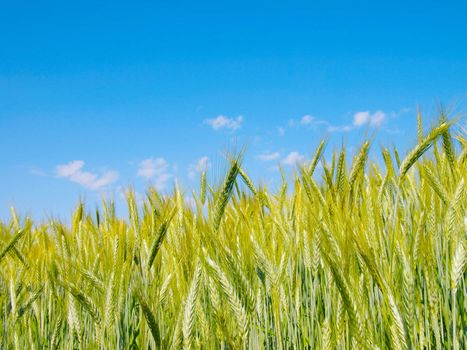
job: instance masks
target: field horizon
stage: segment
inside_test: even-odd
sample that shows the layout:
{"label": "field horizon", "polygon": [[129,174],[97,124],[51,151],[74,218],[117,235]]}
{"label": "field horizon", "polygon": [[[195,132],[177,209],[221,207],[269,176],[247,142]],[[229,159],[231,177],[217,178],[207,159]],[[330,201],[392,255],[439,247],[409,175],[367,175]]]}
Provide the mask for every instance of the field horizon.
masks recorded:
{"label": "field horizon", "polygon": [[467,198],[465,188],[467,173],[467,142],[462,124],[443,115],[427,129],[419,113],[416,145],[405,154],[381,144],[379,159],[371,161],[369,155],[373,140],[362,142],[358,150],[351,152],[344,146],[325,157],[326,140],[320,142],[311,160],[296,162],[296,169],[289,179],[281,168],[282,180],[277,193],[252,181],[242,163],[243,153],[232,153],[228,158],[228,168],[220,184],[211,184],[204,169],[200,174],[198,190],[185,194],[177,184],[172,193],[161,194],[155,187],[149,187],[144,198],[138,198],[133,190],[126,193],[128,216],[116,215],[114,202],[104,200],[99,208],[89,209],[81,200],[67,223],[53,218],[35,222],[12,211],[9,220],[0,220],[0,341],[3,348],[95,349],[418,349],[463,349],[467,344],[467,288],[466,279],[467,251]]}

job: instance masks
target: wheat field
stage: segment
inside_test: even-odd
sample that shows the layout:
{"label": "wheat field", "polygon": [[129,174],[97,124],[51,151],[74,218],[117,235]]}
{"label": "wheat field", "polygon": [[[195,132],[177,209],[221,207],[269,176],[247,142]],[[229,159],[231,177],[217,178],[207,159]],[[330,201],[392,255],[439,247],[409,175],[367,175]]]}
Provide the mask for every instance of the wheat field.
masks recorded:
{"label": "wheat field", "polygon": [[[310,161],[300,166],[290,182],[284,176],[280,189],[275,193],[251,181],[239,155],[229,157],[229,167],[222,184],[212,186],[205,172],[201,175],[199,192],[187,193],[176,185],[172,194],[163,195],[149,187],[143,203],[136,201],[134,192],[128,191],[128,218],[116,216],[114,203],[105,200],[95,212],[80,202],[68,223],[51,220],[36,223],[12,210],[11,219],[0,223],[0,349],[467,349],[467,288],[465,274],[467,258],[467,218],[466,213],[467,141],[461,127],[443,116],[430,128],[424,129],[419,115],[418,143],[404,155],[393,148],[384,148],[367,141],[352,156],[345,148],[335,151],[329,159],[325,159],[326,142],[321,142]],[[370,149],[377,151],[379,159],[369,160]],[[186,203],[187,196],[195,198],[193,206]]]}

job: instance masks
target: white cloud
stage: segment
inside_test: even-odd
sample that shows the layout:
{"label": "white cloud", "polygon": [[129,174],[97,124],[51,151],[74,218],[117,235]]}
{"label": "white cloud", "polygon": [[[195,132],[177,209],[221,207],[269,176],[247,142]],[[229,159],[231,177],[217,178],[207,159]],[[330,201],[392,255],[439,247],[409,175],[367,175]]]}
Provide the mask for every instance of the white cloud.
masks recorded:
{"label": "white cloud", "polygon": [[168,173],[163,173],[161,174],[156,176],[156,177],[153,184],[155,188],[159,191],[162,191],[166,189],[168,181],[172,178],[172,175]]}
{"label": "white cloud", "polygon": [[371,116],[370,125],[374,127],[380,127],[384,121],[386,117],[385,113],[383,111],[379,110],[380,111],[377,111]]}
{"label": "white cloud", "polygon": [[218,117],[210,119],[206,119],[204,122],[210,126],[215,130],[223,129],[223,128],[232,130],[236,130],[240,128],[242,123],[243,123],[243,116],[239,116],[236,118],[230,118],[226,116],[222,115],[219,115]]}
{"label": "white cloud", "polygon": [[291,152],[283,159],[283,163],[286,165],[292,166],[298,164],[303,163],[305,159],[304,156],[299,153],[295,151],[292,152]]}
{"label": "white cloud", "polygon": [[279,136],[283,136],[285,133],[285,128],[281,127],[278,127],[277,130]]}
{"label": "white cloud", "polygon": [[354,114],[353,123],[354,126],[358,127],[362,126],[366,124],[370,121],[370,115],[369,111],[361,111],[363,112],[358,112]]}
{"label": "white cloud", "polygon": [[329,126],[327,129],[328,132],[348,132],[352,130],[352,126],[348,125],[345,125],[341,126]]}
{"label": "white cloud", "polygon": [[140,162],[138,170],[137,175],[145,178],[150,179],[159,174],[167,172],[168,166],[167,161],[163,158],[149,158]]}
{"label": "white cloud", "polygon": [[196,163],[189,166],[188,173],[189,178],[193,180],[196,176],[196,174],[205,171],[211,167],[211,164],[208,157],[206,156],[202,156]]}
{"label": "white cloud", "polygon": [[307,114],[297,120],[292,118],[293,119],[289,119],[288,123],[288,127],[292,128],[299,127],[310,127],[315,128],[321,125],[325,125],[326,126],[330,124],[327,121],[318,119],[314,116]]}
{"label": "white cloud", "polygon": [[395,113],[391,113],[395,115],[393,116],[396,117],[400,115],[401,114],[403,114],[411,112],[414,109],[410,107],[405,107],[401,109],[397,112]]}
{"label": "white cloud", "polygon": [[89,188],[93,189],[97,189],[102,188],[108,185],[117,181],[119,176],[117,171],[107,171],[100,176],[94,177],[94,173],[93,176],[87,181],[83,182],[83,184],[88,184]]}
{"label": "white cloud", "polygon": [[300,124],[305,125],[307,125],[312,124],[315,119],[316,118],[310,115],[306,115],[302,117],[300,121]]}
{"label": "white cloud", "polygon": [[86,188],[94,190],[98,190],[107,186],[117,181],[119,176],[118,172],[114,171],[107,171],[99,175],[99,174],[81,170],[85,166],[85,162],[81,160],[75,160],[66,164],[58,165],[55,170],[56,176],[62,178],[67,178],[71,181],[79,184]]}
{"label": "white cloud", "polygon": [[368,111],[361,111],[354,114],[353,123],[354,127],[360,127],[365,125],[368,124],[373,127],[377,127],[381,126],[384,121],[386,117],[386,115],[383,111],[379,110],[372,114]]}
{"label": "white cloud", "polygon": [[351,125],[342,125],[338,126],[334,125],[330,125],[326,128],[328,132],[348,132],[361,127],[367,125],[374,128],[379,128],[383,124],[387,117],[387,114],[382,111],[383,110],[379,110],[373,113],[369,111],[360,111],[354,114],[353,121]]}
{"label": "white cloud", "polygon": [[58,165],[56,168],[56,172],[57,176],[62,177],[67,177],[71,176],[76,173],[79,172],[84,165],[84,161],[80,160],[75,160],[63,165]]}
{"label": "white cloud", "polygon": [[262,161],[271,161],[276,160],[280,158],[280,153],[278,152],[273,152],[271,153],[264,153],[257,156],[257,158],[261,160]]}
{"label": "white cloud", "polygon": [[152,181],[155,188],[160,191],[164,190],[166,187],[168,182],[172,176],[169,172],[169,164],[164,158],[158,157],[160,158],[149,158],[141,161],[138,168],[137,175],[145,178]]}

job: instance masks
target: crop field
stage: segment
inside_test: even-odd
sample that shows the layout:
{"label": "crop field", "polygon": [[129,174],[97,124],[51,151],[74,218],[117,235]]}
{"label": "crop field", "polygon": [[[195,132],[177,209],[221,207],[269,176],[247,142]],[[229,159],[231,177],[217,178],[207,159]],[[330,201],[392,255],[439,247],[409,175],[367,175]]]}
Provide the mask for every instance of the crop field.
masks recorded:
{"label": "crop field", "polygon": [[[366,141],[352,154],[344,147],[325,159],[326,142],[321,142],[309,161],[299,166],[291,181],[284,175],[281,187],[275,192],[253,182],[242,164],[242,154],[231,155],[225,177],[219,185],[212,185],[206,173],[201,174],[199,192],[185,192],[176,185],[171,195],[163,195],[149,187],[143,203],[138,202],[131,191],[127,195],[128,218],[117,217],[113,202],[107,200],[95,211],[80,202],[68,223],[54,220],[35,222],[12,211],[10,219],[0,223],[0,349],[467,349],[467,287],[466,283],[467,243],[466,189],[467,171],[467,141],[461,125],[442,117],[429,128],[423,128],[419,117],[418,143],[405,152]],[[378,154],[373,161],[369,156],[370,148]],[[189,197],[195,198],[191,205],[185,200]]]}

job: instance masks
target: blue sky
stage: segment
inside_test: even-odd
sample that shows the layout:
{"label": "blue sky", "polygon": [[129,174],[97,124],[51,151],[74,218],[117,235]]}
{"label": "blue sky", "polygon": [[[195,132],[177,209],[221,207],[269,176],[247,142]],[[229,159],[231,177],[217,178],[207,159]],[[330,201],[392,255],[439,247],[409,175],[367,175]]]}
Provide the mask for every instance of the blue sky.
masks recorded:
{"label": "blue sky", "polygon": [[309,158],[322,136],[330,139],[329,151],[344,144],[353,149],[366,136],[375,136],[374,151],[382,143],[406,149],[415,143],[415,109],[420,105],[428,123],[435,116],[439,102],[463,112],[467,90],[466,2],[345,2],[253,2],[143,2],[46,2],[2,2],[0,15],[0,217],[7,218],[11,204],[22,213],[41,218],[50,216],[67,217],[79,198],[85,198],[91,206],[103,195],[115,197],[119,202],[122,190],[131,184],[141,194],[149,183],[169,192],[176,178],[187,192],[198,185],[198,170],[207,166],[211,179],[219,179],[225,166],[222,154],[235,147],[247,146],[245,165],[255,180],[277,186],[279,161],[289,170],[296,161]]}

